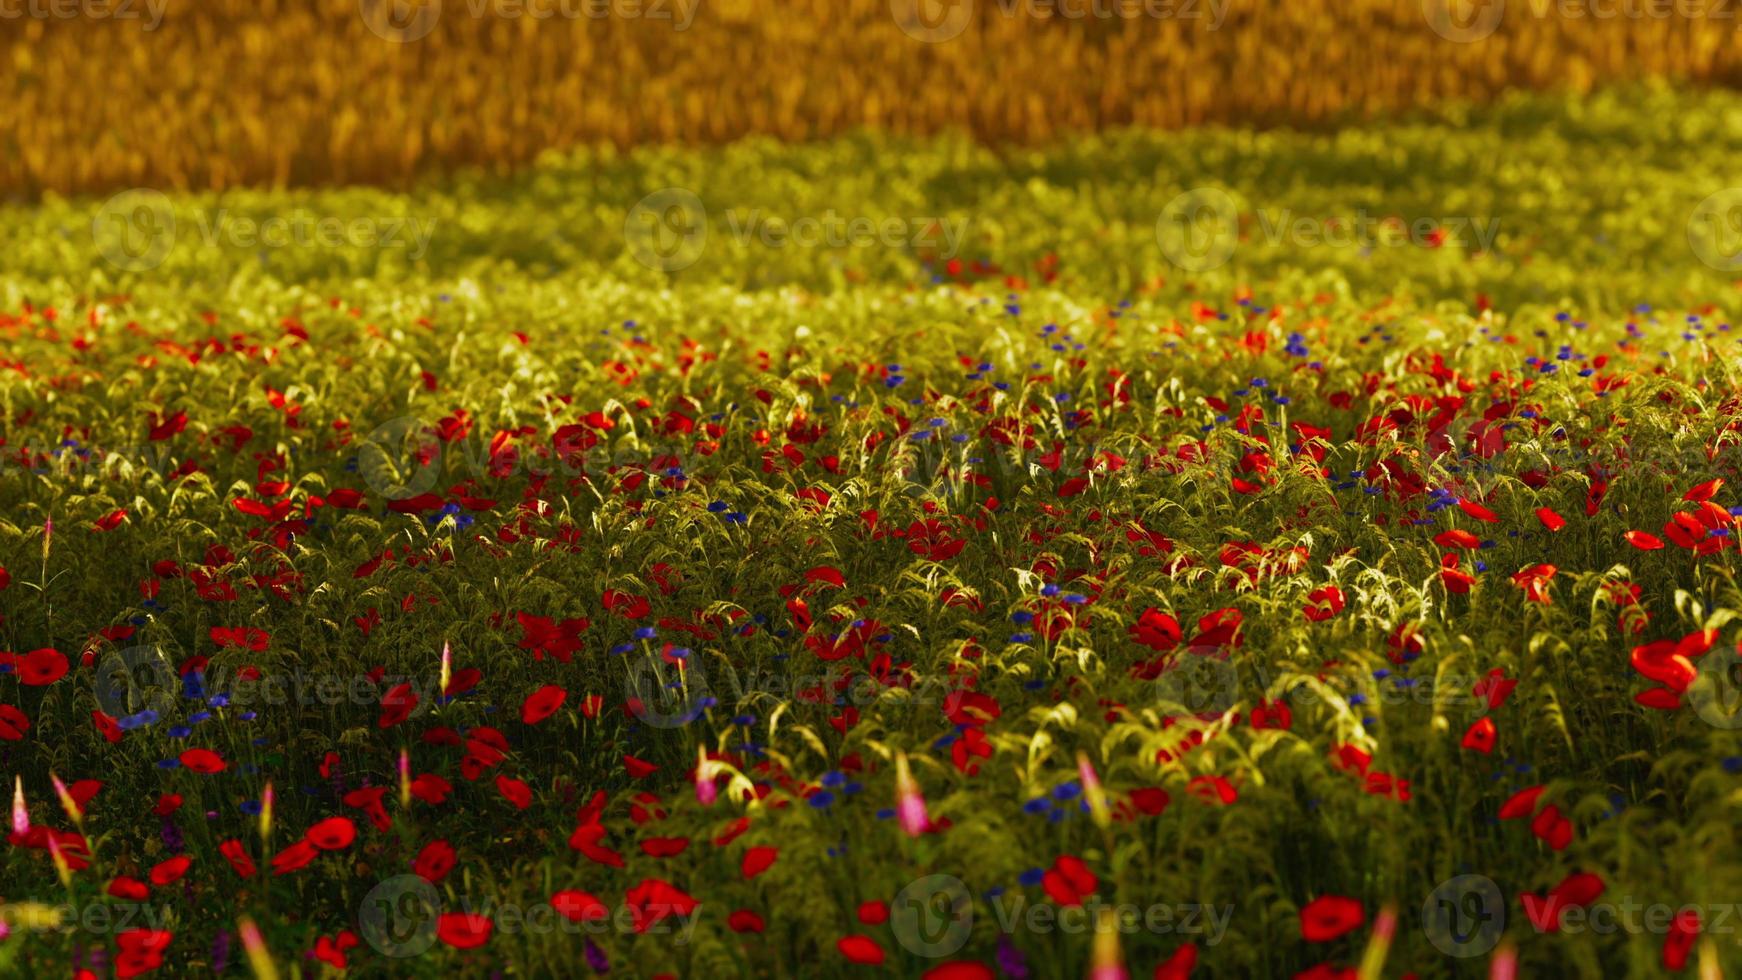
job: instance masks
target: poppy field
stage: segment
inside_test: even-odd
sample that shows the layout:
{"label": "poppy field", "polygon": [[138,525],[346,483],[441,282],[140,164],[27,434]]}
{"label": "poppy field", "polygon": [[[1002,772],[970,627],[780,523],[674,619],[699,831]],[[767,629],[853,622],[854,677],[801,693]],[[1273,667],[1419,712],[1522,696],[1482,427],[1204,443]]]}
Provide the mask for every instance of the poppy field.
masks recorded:
{"label": "poppy field", "polygon": [[11,822],[0,858],[0,975],[323,976],[1359,977],[1740,975],[1742,778],[1742,392],[1738,392],[1738,96],[1648,87],[1580,99],[1533,94],[1446,119],[1374,123],[1326,134],[1127,130],[1024,151],[890,135],[552,155],[516,177],[460,172],[406,189],[132,191],[0,210],[0,753]]}

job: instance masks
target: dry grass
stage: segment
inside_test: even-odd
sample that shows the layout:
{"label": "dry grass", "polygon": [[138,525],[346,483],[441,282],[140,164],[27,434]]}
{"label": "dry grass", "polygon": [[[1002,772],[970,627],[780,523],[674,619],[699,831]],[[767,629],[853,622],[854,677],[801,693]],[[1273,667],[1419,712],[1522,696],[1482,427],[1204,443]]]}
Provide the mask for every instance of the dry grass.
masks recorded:
{"label": "dry grass", "polygon": [[[1507,86],[1588,88],[1620,78],[1660,77],[1716,85],[1741,78],[1732,17],[1572,18],[1514,0],[1496,35],[1475,43],[1450,43],[1428,28],[1420,0],[1216,0],[1223,18],[1213,30],[1211,0],[1194,0],[1195,18],[1045,20],[1002,13],[1009,0],[982,0],[963,34],[945,43],[921,43],[902,32],[888,0],[710,0],[662,0],[673,19],[474,16],[476,0],[448,0],[429,37],[405,44],[373,33],[358,0],[170,0],[154,30],[145,0],[134,0],[137,19],[0,18],[8,79],[0,107],[0,192],[16,198],[144,185],[171,189],[356,182],[397,183],[426,170],[468,165],[511,168],[547,149],[592,143],[715,142],[756,134],[804,140],[865,126],[918,134],[960,128],[988,141],[1042,142],[1112,126],[1176,127],[1207,122],[1310,124],[1454,99],[1485,100]],[[547,0],[579,11],[590,0]],[[686,12],[694,16],[687,30],[673,29]]]}

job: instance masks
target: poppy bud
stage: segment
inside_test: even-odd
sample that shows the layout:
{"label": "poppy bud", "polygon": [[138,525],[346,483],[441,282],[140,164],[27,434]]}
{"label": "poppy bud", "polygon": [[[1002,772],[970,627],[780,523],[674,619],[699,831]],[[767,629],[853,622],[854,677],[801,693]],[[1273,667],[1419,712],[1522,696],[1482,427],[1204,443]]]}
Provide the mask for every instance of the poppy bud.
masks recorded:
{"label": "poppy bud", "polygon": [[1097,916],[1089,980],[1128,980],[1129,975],[1122,962],[1116,913],[1103,906]]}
{"label": "poppy bud", "polygon": [[238,922],[238,930],[251,966],[257,978],[261,980],[276,980],[276,970],[259,929],[251,918],[244,916]]}
{"label": "poppy bud", "polygon": [[1095,823],[1102,828],[1108,827],[1112,819],[1106,794],[1091,761],[1086,753],[1080,751],[1077,759],[1080,778],[1083,785],[1085,798]]}
{"label": "poppy bud", "polygon": [[905,753],[898,752],[896,758],[897,808],[899,821],[907,835],[916,837],[925,832],[930,825],[925,802],[918,785],[912,774]]}
{"label": "poppy bud", "polygon": [[440,665],[440,690],[444,695],[449,687],[451,676],[451,655],[449,645],[444,641]]}
{"label": "poppy bud", "polygon": [[22,786],[22,777],[18,775],[15,779],[15,792],[12,807],[12,828],[15,833],[21,835],[29,832],[30,824]]}
{"label": "poppy bud", "polygon": [[717,788],[713,779],[713,766],[707,756],[705,747],[698,747],[698,761],[695,773],[695,790],[698,801],[705,806],[712,806],[717,797]]}
{"label": "poppy bud", "polygon": [[82,812],[77,802],[73,799],[63,781],[55,774],[51,772],[51,782],[59,800],[69,817],[76,824],[82,825]]}
{"label": "poppy bud", "polygon": [[1382,907],[1375,919],[1372,934],[1358,969],[1358,980],[1379,980],[1396,929],[1397,919],[1395,907],[1389,904]]}

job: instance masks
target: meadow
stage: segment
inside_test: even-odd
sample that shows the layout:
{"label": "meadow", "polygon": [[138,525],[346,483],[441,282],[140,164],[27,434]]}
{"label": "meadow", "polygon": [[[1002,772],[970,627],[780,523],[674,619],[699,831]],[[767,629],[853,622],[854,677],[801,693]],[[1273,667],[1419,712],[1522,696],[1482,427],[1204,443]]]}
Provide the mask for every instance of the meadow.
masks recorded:
{"label": "meadow", "polygon": [[1695,87],[1742,83],[1742,48],[1734,44],[1742,10],[1731,0],[9,0],[0,19],[0,200],[112,191],[136,185],[195,192],[243,187],[407,183],[425,175],[471,166],[511,174],[548,152],[598,145],[716,144],[756,136],[799,142],[875,130],[915,137],[962,134],[992,145],[1045,146],[1119,127],[1327,127],[1454,104],[1484,104],[1513,89],[1584,93],[1620,82],[1660,79]]}
{"label": "meadow", "polygon": [[1736,975],[1742,751],[1737,693],[1742,432],[1733,309],[1742,253],[1742,96],[1649,86],[1579,98],[1540,94],[1327,133],[1128,129],[1025,148],[899,134],[551,153],[517,176],[462,169],[397,190],[352,187],[89,195],[0,208],[0,769],[17,782],[0,882],[0,972],[22,975],[490,976],[1347,977]]}

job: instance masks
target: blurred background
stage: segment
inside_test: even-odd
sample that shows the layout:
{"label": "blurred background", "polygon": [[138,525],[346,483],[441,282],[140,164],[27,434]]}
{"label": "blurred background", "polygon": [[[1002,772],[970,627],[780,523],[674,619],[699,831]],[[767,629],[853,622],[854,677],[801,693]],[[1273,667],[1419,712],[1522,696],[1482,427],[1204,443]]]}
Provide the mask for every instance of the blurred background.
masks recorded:
{"label": "blurred background", "polygon": [[1317,128],[1398,112],[1489,102],[1508,89],[1586,91],[1623,80],[1664,79],[1681,86],[1730,86],[1742,78],[1737,4],[1722,0],[0,0],[6,74],[0,85],[0,195],[13,202],[138,186],[187,191],[364,183],[398,186],[417,175],[468,166],[508,173],[548,151],[603,144],[716,143],[756,134],[801,141],[869,128],[913,136],[953,131],[992,145],[1050,143],[1073,134],[1123,127],[1175,128],[1199,124]]}

